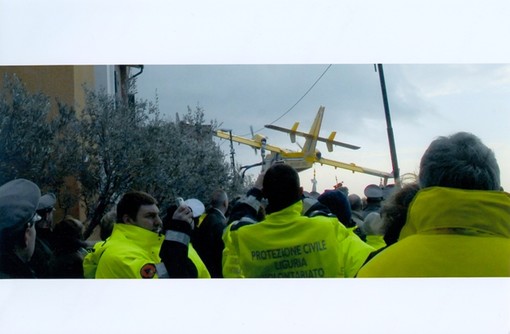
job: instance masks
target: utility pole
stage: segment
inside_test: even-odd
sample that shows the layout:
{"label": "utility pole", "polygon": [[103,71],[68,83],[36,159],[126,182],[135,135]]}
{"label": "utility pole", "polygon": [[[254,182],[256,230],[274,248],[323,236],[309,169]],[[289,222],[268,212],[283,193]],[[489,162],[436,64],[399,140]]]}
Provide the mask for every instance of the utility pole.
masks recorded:
{"label": "utility pole", "polygon": [[235,162],[235,152],[233,144],[232,134],[232,130],[230,129],[221,129],[221,131],[230,133],[229,134],[230,142],[230,149],[231,161],[232,173],[233,183],[235,184],[236,179]]}
{"label": "utility pole", "polygon": [[379,75],[382,93],[384,107],[387,127],[387,133],[389,142],[392,164],[394,181],[396,187],[400,188],[401,186],[399,171],[397,156],[396,152],[394,136],[392,126],[389,107],[384,76],[383,68],[382,64],[377,64],[377,67]]}
{"label": "utility pole", "polygon": [[230,144],[231,163],[232,167],[233,177],[235,181],[236,172],[235,171],[235,152],[233,144],[232,135],[232,130],[229,130]]}

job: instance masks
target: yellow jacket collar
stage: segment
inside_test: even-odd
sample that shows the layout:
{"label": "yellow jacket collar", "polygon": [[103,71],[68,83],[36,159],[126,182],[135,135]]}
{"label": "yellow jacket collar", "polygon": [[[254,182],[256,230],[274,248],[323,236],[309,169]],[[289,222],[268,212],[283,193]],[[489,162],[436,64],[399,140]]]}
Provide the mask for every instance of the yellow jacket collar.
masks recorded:
{"label": "yellow jacket collar", "polygon": [[123,238],[127,239],[141,246],[152,246],[156,243],[161,243],[164,237],[156,233],[135,225],[118,223],[114,225],[114,230],[112,231],[117,231],[116,236],[120,232]]}
{"label": "yellow jacket collar", "polygon": [[463,229],[478,233],[496,235],[510,238],[510,194],[499,191],[466,190],[440,187],[431,187],[419,191],[410,206],[406,223],[400,234],[400,239],[419,233],[434,233],[434,230],[445,229]]}
{"label": "yellow jacket collar", "polygon": [[281,216],[296,215],[301,216],[303,205],[302,201],[301,200],[279,211],[274,212],[266,216],[266,219],[272,219],[274,218],[279,219],[277,218]]}

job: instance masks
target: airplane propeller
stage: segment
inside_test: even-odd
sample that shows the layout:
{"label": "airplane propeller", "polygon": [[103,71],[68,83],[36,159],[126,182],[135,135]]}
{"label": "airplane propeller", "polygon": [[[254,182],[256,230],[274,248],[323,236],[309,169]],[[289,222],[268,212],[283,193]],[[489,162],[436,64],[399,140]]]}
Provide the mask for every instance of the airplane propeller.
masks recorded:
{"label": "airplane propeller", "polygon": [[[251,137],[252,140],[256,140],[255,133],[254,131],[253,133],[253,127],[254,126],[250,125],[250,129]],[[258,151],[259,150],[255,147],[252,149],[255,151],[255,155],[257,155]]]}
{"label": "airplane propeller", "polygon": [[[256,137],[254,132],[253,127],[254,126],[250,125],[250,131],[252,138],[252,140],[256,140]],[[258,150],[258,149],[254,147],[255,156],[256,154],[257,156]]]}
{"label": "airplane propeller", "polygon": [[[267,137],[264,136],[259,134],[255,134],[253,130],[253,128],[250,124],[250,131],[252,136],[252,140],[260,143],[261,146],[260,147],[262,160],[264,161],[266,153],[266,151]],[[257,154],[258,150],[259,149],[254,147],[255,154]]]}

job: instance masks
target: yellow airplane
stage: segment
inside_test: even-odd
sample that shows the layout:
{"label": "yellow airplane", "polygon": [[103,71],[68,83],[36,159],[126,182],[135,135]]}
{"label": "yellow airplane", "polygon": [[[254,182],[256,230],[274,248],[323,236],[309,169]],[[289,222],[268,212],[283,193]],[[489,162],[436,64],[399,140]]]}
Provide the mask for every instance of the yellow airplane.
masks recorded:
{"label": "yellow airplane", "polygon": [[[345,163],[329,159],[323,158],[321,152],[315,148],[318,141],[326,143],[329,152],[333,151],[333,145],[339,146],[356,150],[361,147],[333,140],[337,132],[333,132],[326,138],[320,137],[319,134],[324,113],[325,107],[320,106],[309,133],[298,131],[299,122],[294,123],[293,127],[290,129],[272,125],[265,125],[266,128],[288,133],[292,143],[296,143],[296,136],[304,137],[306,140],[301,151],[294,151],[267,144],[267,138],[258,134],[254,135],[252,139],[234,135],[228,132],[216,130],[214,135],[220,138],[229,140],[250,146],[256,150],[261,149],[262,162],[251,166],[262,165],[262,170],[276,161],[282,161],[290,165],[299,172],[306,170],[312,167],[314,163],[318,163],[322,165],[327,165],[352,171],[376,176],[384,178],[384,184],[387,183],[388,178],[393,178],[393,174],[359,166],[353,163]],[[264,155],[266,150],[272,152],[268,156]]]}

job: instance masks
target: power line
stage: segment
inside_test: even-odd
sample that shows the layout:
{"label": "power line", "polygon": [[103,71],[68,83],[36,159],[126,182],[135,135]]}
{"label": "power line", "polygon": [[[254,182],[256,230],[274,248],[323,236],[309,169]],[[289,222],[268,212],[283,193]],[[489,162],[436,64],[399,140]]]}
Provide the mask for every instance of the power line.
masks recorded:
{"label": "power line", "polygon": [[[311,86],[297,101],[294,105],[293,105],[286,111],[280,116],[269,124],[273,124],[275,123],[286,115],[308,94],[321,79],[326,73],[330,68],[333,64],[329,64],[327,67]],[[262,131],[265,128],[262,128],[255,131],[256,132]],[[240,136],[246,136],[251,134],[244,134]]]}

